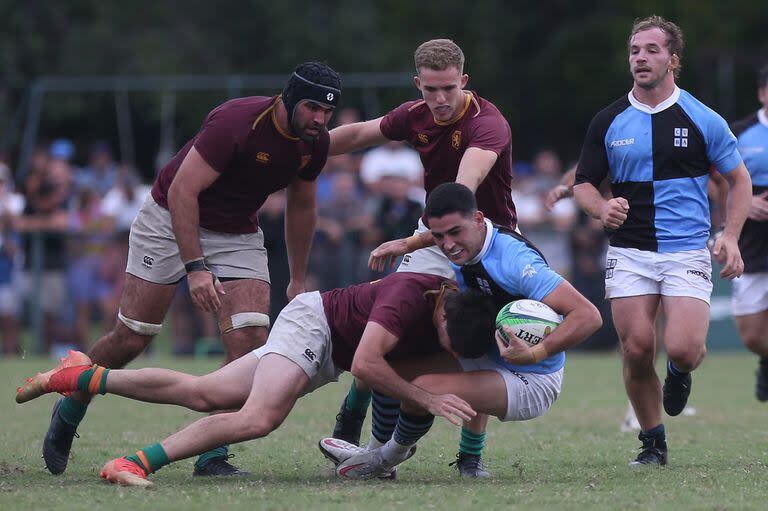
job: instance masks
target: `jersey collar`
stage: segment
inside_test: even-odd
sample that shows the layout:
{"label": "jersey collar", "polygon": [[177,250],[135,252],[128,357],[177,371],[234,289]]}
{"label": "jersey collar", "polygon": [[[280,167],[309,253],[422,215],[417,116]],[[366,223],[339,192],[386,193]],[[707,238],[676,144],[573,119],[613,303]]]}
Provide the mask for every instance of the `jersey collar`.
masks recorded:
{"label": "jersey collar", "polygon": [[484,241],[483,246],[479,253],[472,259],[465,264],[465,266],[470,265],[477,264],[485,255],[488,251],[494,234],[494,225],[489,219],[485,218],[484,220],[486,227],[486,236]]}
{"label": "jersey collar", "polygon": [[680,97],[681,91],[677,85],[670,96],[655,107],[651,107],[637,100],[634,95],[631,89],[628,95],[628,99],[631,105],[637,109],[645,113],[652,114],[658,113],[670,107],[676,103]]}
{"label": "jersey collar", "polygon": [[765,109],[761,108],[757,113],[757,117],[759,121],[763,126],[768,127],[768,115],[766,115]]}

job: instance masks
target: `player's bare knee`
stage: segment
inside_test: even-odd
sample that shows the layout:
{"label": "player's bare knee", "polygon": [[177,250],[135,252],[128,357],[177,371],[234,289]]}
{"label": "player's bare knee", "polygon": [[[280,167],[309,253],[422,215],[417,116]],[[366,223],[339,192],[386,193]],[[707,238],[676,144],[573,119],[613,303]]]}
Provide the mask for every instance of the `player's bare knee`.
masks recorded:
{"label": "player's bare knee", "polygon": [[667,348],[667,355],[670,361],[680,370],[688,372],[694,370],[702,361],[706,353],[706,348],[702,345],[692,345],[676,346],[671,346]]}
{"label": "player's bare knee", "polygon": [[746,348],[752,352],[761,356],[768,354],[768,337],[765,333],[754,330],[749,330],[741,333],[742,340]]}
{"label": "player's bare knee", "polygon": [[624,341],[621,346],[624,362],[630,366],[643,366],[653,364],[654,354],[654,350],[655,348],[652,341],[648,342],[644,339],[631,338]]}
{"label": "player's bare knee", "polygon": [[264,345],[267,338],[267,329],[264,327],[245,327],[234,330],[222,335],[222,339],[226,352],[227,363],[237,359]]}
{"label": "player's bare knee", "polygon": [[241,410],[238,414],[240,416],[242,430],[249,439],[260,438],[266,436],[277,428],[283,421],[284,417],[274,411],[269,411],[261,410],[255,413],[247,410]]}

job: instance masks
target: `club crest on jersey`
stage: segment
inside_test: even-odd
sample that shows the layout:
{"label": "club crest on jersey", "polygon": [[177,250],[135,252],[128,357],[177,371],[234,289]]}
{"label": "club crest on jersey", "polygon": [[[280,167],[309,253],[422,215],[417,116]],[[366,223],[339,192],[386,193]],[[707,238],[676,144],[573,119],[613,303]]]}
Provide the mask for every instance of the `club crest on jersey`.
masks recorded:
{"label": "club crest on jersey", "polygon": [[451,142],[453,148],[458,150],[460,148],[461,140],[461,132],[460,130],[456,130],[452,133]]}
{"label": "club crest on jersey", "polygon": [[418,143],[419,142],[423,144],[427,144],[429,143],[429,139],[428,135],[423,133],[419,133],[417,136]]}
{"label": "club crest on jersey", "polygon": [[270,154],[266,152],[261,151],[256,154],[256,160],[260,162],[265,164],[269,162],[270,156]]}
{"label": "club crest on jersey", "polygon": [[681,128],[677,127],[679,128],[674,128],[674,147],[688,147],[688,128]]}

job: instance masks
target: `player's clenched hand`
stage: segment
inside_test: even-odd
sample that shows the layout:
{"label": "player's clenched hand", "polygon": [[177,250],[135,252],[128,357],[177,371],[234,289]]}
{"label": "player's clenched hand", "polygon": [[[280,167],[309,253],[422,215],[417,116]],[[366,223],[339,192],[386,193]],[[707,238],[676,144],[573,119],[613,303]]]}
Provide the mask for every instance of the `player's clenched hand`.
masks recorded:
{"label": "player's clenched hand", "polygon": [[768,191],[765,191],[760,194],[753,196],[751,201],[751,205],[748,217],[749,219],[757,221],[768,221]]}
{"label": "player's clenched hand", "polygon": [[218,296],[226,294],[223,286],[219,280],[209,271],[200,270],[188,273],[187,277],[190,294],[194,305],[204,312],[216,312],[221,306],[221,302]]}
{"label": "player's clenched hand", "polygon": [[721,278],[732,279],[736,278],[742,275],[744,268],[744,264],[738,247],[738,243],[735,237],[724,233],[715,242],[713,250],[713,254],[718,262],[724,266],[720,273]]}
{"label": "player's clenched hand", "polygon": [[610,229],[618,229],[624,222],[627,218],[627,215],[629,211],[629,203],[624,197],[615,197],[605,202],[600,215],[600,219],[604,227]]}
{"label": "player's clenched hand", "polygon": [[467,402],[455,395],[451,394],[445,394],[443,395],[435,395],[430,398],[426,407],[430,414],[437,416],[442,416],[455,425],[461,426],[463,421],[470,421],[477,414]]}
{"label": "player's clenched hand", "polygon": [[572,190],[568,186],[560,184],[556,186],[550,190],[545,198],[544,203],[545,208],[551,212],[555,204],[564,198],[572,196]]}
{"label": "player's clenched hand", "polygon": [[393,267],[395,262],[398,257],[408,252],[406,238],[386,242],[380,245],[371,252],[369,259],[368,265],[371,270],[382,272]]}

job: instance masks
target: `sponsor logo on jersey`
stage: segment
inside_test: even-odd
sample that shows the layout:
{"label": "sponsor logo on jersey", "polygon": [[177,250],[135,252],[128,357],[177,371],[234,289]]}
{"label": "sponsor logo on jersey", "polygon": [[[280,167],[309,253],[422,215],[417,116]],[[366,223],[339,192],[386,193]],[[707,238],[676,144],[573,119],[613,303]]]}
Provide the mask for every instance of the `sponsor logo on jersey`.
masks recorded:
{"label": "sponsor logo on jersey", "polygon": [[632,145],[636,142],[634,138],[627,138],[625,139],[615,140],[610,142],[609,144],[609,148],[613,148],[615,147]]}
{"label": "sponsor logo on jersey", "polygon": [[154,262],[154,257],[144,255],[143,258],[142,262],[143,266],[148,267],[146,268],[151,268]]}
{"label": "sponsor logo on jersey", "polygon": [[674,147],[684,147],[682,148],[688,147],[688,132],[689,132],[688,128],[681,128],[677,127],[679,128],[674,128],[674,136],[673,143]]}
{"label": "sponsor logo on jersey", "polygon": [[419,142],[423,144],[427,144],[429,143],[429,139],[428,135],[423,133],[419,133],[417,136],[418,143]]}
{"label": "sponsor logo on jersey", "polygon": [[453,148],[457,150],[460,148],[461,142],[461,131],[459,130],[455,130],[452,134],[451,140],[451,144]]}
{"label": "sponsor logo on jersey", "polygon": [[530,278],[534,276],[537,272],[530,264],[527,264],[524,268],[521,275],[522,278]]}
{"label": "sponsor logo on jersey", "polygon": [[689,274],[700,277],[706,281],[706,282],[710,282],[710,278],[705,272],[697,270],[687,270],[686,274]]}
{"label": "sponsor logo on jersey", "polygon": [[256,154],[256,160],[260,162],[265,164],[269,162],[270,156],[270,154],[266,152],[261,151]]}

